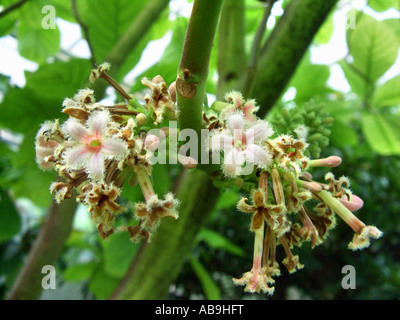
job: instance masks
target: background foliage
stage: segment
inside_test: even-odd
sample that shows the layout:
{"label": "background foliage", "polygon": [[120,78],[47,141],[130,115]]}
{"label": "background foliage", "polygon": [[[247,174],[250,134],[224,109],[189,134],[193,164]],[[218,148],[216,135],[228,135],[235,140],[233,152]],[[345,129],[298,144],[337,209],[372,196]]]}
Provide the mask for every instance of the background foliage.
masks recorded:
{"label": "background foliage", "polygon": [[[385,18],[385,12],[400,15],[398,1],[370,0],[356,11],[350,2],[339,2],[314,39],[282,96],[266,116],[272,121],[280,121],[282,108],[289,109],[291,120],[299,113],[307,114],[307,104],[318,104],[335,120],[330,128],[321,127],[329,141],[316,151],[323,157],[333,154],[341,156],[344,160],[342,165],[333,171],[336,176],[345,175],[351,178],[353,191],[365,200],[364,208],[357,213],[361,220],[378,226],[384,233],[384,237],[362,252],[351,252],[346,247],[352,236],[347,226],[340,222],[326,243],[313,249],[301,247],[299,253],[305,268],[291,275],[284,274],[277,279],[275,295],[270,299],[398,299],[400,290],[400,160],[400,75],[399,70],[400,18]],[[148,2],[139,0],[93,0],[75,2],[81,19],[89,30],[92,55],[84,58],[61,45],[60,27],[62,20],[77,24],[77,16],[69,0],[29,1],[0,20],[0,41],[13,38],[21,56],[38,64],[35,71],[25,73],[25,85],[14,85],[9,75],[0,74],[0,129],[0,297],[5,299],[26,259],[50,206],[51,198],[48,188],[55,175],[38,170],[34,158],[34,138],[40,124],[49,119],[64,118],[60,112],[63,99],[74,95],[79,88],[85,87],[93,61],[102,62]],[[240,195],[236,189],[229,189],[221,196],[206,225],[197,236],[197,240],[176,281],[171,285],[168,299],[267,299],[263,296],[245,294],[231,283],[232,276],[238,276],[250,267],[253,238],[248,230],[250,218],[236,211],[235,205]],[[78,206],[72,230],[57,261],[58,289],[43,292],[41,298],[107,299],[126,273],[140,246],[132,243],[126,233],[112,235],[109,241],[101,241],[84,208]],[[168,84],[175,80],[189,18],[176,10],[172,5],[161,13],[131,52],[125,58],[115,77],[140,99],[144,92],[140,80],[143,76],[152,77],[160,73]],[[318,49],[335,40],[334,36],[345,29],[347,13],[355,19],[356,28],[346,28],[343,46],[347,48],[343,56],[324,64],[316,64]],[[251,45],[264,11],[262,1],[245,0],[245,43],[247,57],[251,54]],[[126,76],[149,53],[145,50],[149,43],[166,35],[171,38],[159,61],[132,79]],[[170,189],[179,172],[176,167],[155,166],[156,192],[163,193]],[[218,70],[218,44],[217,40],[211,56],[207,91],[211,99],[217,92]],[[357,272],[357,290],[343,290],[341,286],[341,268],[348,264],[354,265]],[[54,5],[57,15],[57,29],[43,29],[41,23],[43,16],[42,7],[48,4]],[[290,0],[276,2],[265,38],[279,19]],[[122,201],[127,205],[142,199],[138,187],[124,188]],[[15,0],[5,0],[1,4],[5,9]],[[318,131],[321,124],[311,123],[306,124]],[[316,177],[322,178],[325,172],[315,170]],[[107,91],[109,101],[115,98],[113,92]],[[338,74],[339,78],[333,86],[332,76]],[[7,56],[2,55],[3,63],[7,63]],[[159,47],[151,48],[158,53]]]}

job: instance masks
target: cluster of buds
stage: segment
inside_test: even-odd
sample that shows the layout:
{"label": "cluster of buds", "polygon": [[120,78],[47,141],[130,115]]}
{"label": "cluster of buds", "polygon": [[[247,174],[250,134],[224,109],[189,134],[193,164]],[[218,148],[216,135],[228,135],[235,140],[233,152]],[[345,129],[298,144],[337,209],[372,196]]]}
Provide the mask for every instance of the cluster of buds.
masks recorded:
{"label": "cluster of buds", "polygon": [[271,122],[274,127],[279,129],[280,133],[290,134],[301,140],[307,138],[308,147],[303,153],[307,156],[311,156],[314,158],[319,158],[322,150],[329,145],[329,136],[331,132],[329,128],[333,123],[334,120],[325,109],[323,104],[318,104],[313,100],[309,100],[301,109],[295,108],[290,111],[286,108],[282,108],[280,114],[277,114],[272,117]]}
{"label": "cluster of buds", "polygon": [[240,278],[233,280],[235,284],[244,285],[247,292],[262,292],[273,294],[274,277],[281,274],[277,257],[277,246],[282,246],[286,256],[281,262],[291,274],[305,266],[300,263],[298,255],[292,253],[293,248],[309,241],[312,248],[323,243],[329,231],[336,225],[336,214],[356,232],[348,247],[353,250],[362,249],[369,246],[371,238],[379,238],[383,233],[374,226],[367,226],[352,213],[363,206],[363,201],[351,192],[349,178],[343,177],[336,179],[330,171],[325,177],[326,183],[314,181],[310,171],[314,167],[326,167],[331,168],[341,165],[342,159],[336,156],[312,160],[305,154],[309,145],[307,141],[308,127],[298,128],[298,138],[291,135],[274,133],[268,122],[255,118],[254,113],[257,109],[253,100],[245,101],[239,92],[232,92],[227,95],[225,103],[220,111],[222,123],[212,130],[210,141],[210,152],[222,152],[224,156],[222,170],[226,178],[233,180],[237,185],[239,181],[255,180],[254,187],[251,191],[250,198],[241,198],[237,204],[237,210],[252,214],[250,230],[255,234],[253,267]]}
{"label": "cluster of buds", "polygon": [[117,215],[128,209],[118,203],[122,187],[125,182],[135,180],[142,190],[145,202],[136,204],[134,214],[139,224],[120,228],[129,232],[134,242],[144,238],[148,240],[159,224],[161,218],[166,217],[178,218],[178,202],[170,192],[163,199],[159,199],[153,188],[152,181],[152,165],[150,161],[160,141],[156,135],[146,133],[151,129],[161,127],[164,118],[176,119],[176,105],[170,95],[164,80],[159,76],[151,80],[144,78],[142,83],[150,88],[150,93],[146,96],[144,106],[132,96],[127,94],[107,73],[110,65],[104,64],[91,71],[90,79],[93,81],[99,78],[105,79],[126,99],[126,103],[106,107],[95,101],[94,92],[89,89],[82,89],[72,99],[68,98],[63,101],[63,112],[70,117],[61,125],[58,120],[45,122],[37,133],[36,140],[36,161],[43,170],[56,170],[59,180],[51,184],[50,190],[58,203],[68,198],[76,197],[76,200],[86,205],[100,235],[104,239],[115,232],[114,223]]}

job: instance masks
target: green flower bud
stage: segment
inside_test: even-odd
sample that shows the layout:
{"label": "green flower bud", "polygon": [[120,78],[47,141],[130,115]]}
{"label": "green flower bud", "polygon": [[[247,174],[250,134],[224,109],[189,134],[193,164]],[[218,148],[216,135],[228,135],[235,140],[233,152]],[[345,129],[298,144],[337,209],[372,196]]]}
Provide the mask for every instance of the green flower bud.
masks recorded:
{"label": "green flower bud", "polygon": [[333,124],[334,120],[334,118],[332,117],[327,117],[322,120],[322,124],[326,125],[330,125]]}
{"label": "green flower bud", "polygon": [[310,135],[307,140],[311,143],[312,142],[316,142],[320,140],[323,136],[321,133],[316,133],[311,135]]}

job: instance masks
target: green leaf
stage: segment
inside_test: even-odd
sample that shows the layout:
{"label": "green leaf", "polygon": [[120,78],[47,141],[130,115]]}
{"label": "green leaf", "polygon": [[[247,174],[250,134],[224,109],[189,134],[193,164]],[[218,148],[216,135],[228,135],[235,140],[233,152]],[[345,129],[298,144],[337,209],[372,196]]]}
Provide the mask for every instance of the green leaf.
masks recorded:
{"label": "green leaf", "polygon": [[125,274],[128,269],[130,264],[132,260],[136,254],[138,248],[138,244],[132,243],[129,238],[129,234],[126,232],[112,234],[107,241],[103,241],[102,243],[104,251],[104,272],[111,276],[115,278],[122,278]]}
{"label": "green leaf", "polygon": [[235,190],[228,190],[222,194],[217,203],[216,208],[218,210],[224,209],[228,209],[234,207],[238,201],[239,196],[237,191]]}
{"label": "green leaf", "polygon": [[82,20],[88,28],[89,37],[94,50],[95,60],[99,63],[103,62],[107,55],[141,10],[149,1],[137,0],[116,0],[112,1],[106,0],[88,0],[86,1],[77,1],[77,8]]}
{"label": "green leaf", "polygon": [[10,87],[10,77],[2,74],[0,74],[0,92],[4,94],[7,93]]}
{"label": "green leaf", "polygon": [[141,79],[144,77],[152,78],[160,73],[167,84],[168,85],[176,80],[176,75],[178,68],[183,46],[188,20],[187,18],[180,18],[175,21],[173,33],[171,40],[169,44],[166,48],[159,62],[153,66],[149,68],[136,78],[137,80],[132,87],[131,92],[135,92],[140,91],[144,89],[144,87],[141,83]]}
{"label": "green leaf", "polygon": [[357,144],[358,142],[358,136],[356,131],[348,125],[340,121],[336,120],[335,120],[330,129],[331,131],[330,139],[331,143],[337,147],[343,147],[347,145],[353,146]]}
{"label": "green leaf", "polygon": [[350,54],[353,58],[353,66],[373,82],[382,76],[393,64],[396,60],[398,53],[398,43],[396,35],[390,27],[383,22],[375,19],[370,16],[364,14],[357,20],[357,25],[355,29],[348,29],[347,36],[347,42]]}
{"label": "green leaf", "polygon": [[314,38],[314,41],[318,44],[328,44],[332,36],[334,30],[333,15],[334,14],[330,14],[327,18],[324,23],[319,30]]}
{"label": "green leaf", "polygon": [[[16,23],[17,17],[18,19],[18,12],[19,11],[15,10],[10,12],[5,16],[3,16],[0,20],[0,36],[3,36],[12,32]],[[0,3],[3,8],[2,10],[3,10],[11,5],[15,3],[15,0],[4,0]]]}
{"label": "green leaf", "polygon": [[100,266],[94,273],[89,283],[89,289],[92,293],[97,299],[107,299],[111,294],[114,290],[118,284],[120,280],[111,276],[104,271]]}
{"label": "green leaf", "polygon": [[71,266],[66,269],[63,275],[64,280],[69,281],[75,282],[76,281],[83,281],[89,279],[92,275],[96,268],[98,264],[95,262],[91,262],[87,263],[74,265]]}
{"label": "green leaf", "polygon": [[71,0],[51,0],[51,5],[55,7],[57,17],[70,22],[75,23],[76,23],[76,20],[74,14],[72,10]]}
{"label": "green leaf", "polygon": [[204,228],[200,231],[199,236],[199,240],[202,241],[206,242],[209,246],[215,249],[221,249],[225,250],[230,253],[239,256],[245,256],[245,251],[231,242],[231,241],[224,237],[220,234],[219,233],[209,229],[205,228]]}
{"label": "green leaf", "polygon": [[218,287],[214,281],[213,280],[211,276],[198,259],[197,259],[192,255],[189,257],[190,263],[195,273],[199,280],[204,291],[205,296],[207,300],[220,300],[221,298],[220,291]]}
{"label": "green leaf", "polygon": [[374,10],[378,12],[382,12],[391,9],[389,8],[394,8],[398,10],[400,10],[400,2],[397,0],[371,0],[369,1],[368,2],[368,6]]}
{"label": "green leaf", "polygon": [[148,45],[150,45],[153,40],[159,39],[165,35],[171,28],[172,24],[168,17],[168,12],[164,11],[159,17],[156,21],[154,21],[150,28],[144,36],[136,46],[130,53],[126,58],[124,62],[121,66],[116,77],[117,80],[121,79],[131,71],[139,62],[141,58],[143,58],[144,51]]}
{"label": "green leaf", "polygon": [[42,8],[50,3],[45,0],[38,0],[36,1],[30,1],[23,5],[20,11],[19,24],[17,32],[18,46],[19,53],[24,57],[37,63],[42,64],[46,62],[47,58],[52,57],[59,51],[60,43],[60,33],[57,27],[54,29],[44,29],[42,25],[42,21],[47,15],[42,13]]}
{"label": "green leaf", "polygon": [[10,239],[20,231],[21,225],[21,219],[19,215],[11,198],[6,190],[0,189],[0,243],[1,243]]}
{"label": "green leaf", "polygon": [[168,165],[166,164],[156,164],[153,166],[152,173],[154,189],[154,190],[158,195],[161,199],[166,192],[170,191],[172,179],[169,174]]}
{"label": "green leaf", "polygon": [[394,18],[390,19],[387,19],[383,20],[384,23],[390,27],[397,36],[398,44],[400,47],[400,22],[398,18]]}
{"label": "green leaf", "polygon": [[26,72],[26,84],[24,88],[12,87],[5,96],[0,106],[1,113],[0,124],[9,128],[13,131],[23,133],[34,128],[38,130],[40,124],[46,120],[50,120],[64,116],[61,112],[62,108],[62,101],[67,97],[72,97],[85,83],[88,78],[90,70],[90,64],[88,60],[80,59],[74,59],[68,62],[63,62],[57,61],[51,64],[41,66],[36,72]]}
{"label": "green leaf", "polygon": [[51,196],[48,190],[50,183],[55,177],[54,172],[42,172],[35,163],[34,138],[42,123],[47,120],[52,120],[56,118],[67,118],[62,112],[62,102],[65,97],[72,97],[86,82],[90,68],[89,60],[75,59],[68,62],[57,61],[51,64],[41,66],[36,72],[26,74],[26,84],[24,88],[12,87],[5,96],[0,106],[1,115],[0,124],[15,132],[24,133],[24,139],[18,151],[11,156],[14,167],[21,170],[21,178],[11,186],[16,197],[27,197],[40,206],[48,206]]}
{"label": "green leaf", "polygon": [[294,101],[300,104],[306,102],[310,99],[316,97],[314,96],[323,95],[331,91],[326,85],[330,75],[330,71],[328,65],[315,65],[310,62],[310,57],[309,52],[303,59],[296,71],[288,87],[295,87],[297,92]]}
{"label": "green leaf", "polygon": [[379,154],[384,155],[400,155],[400,133],[399,129],[400,125],[400,116],[398,115],[379,114],[365,113],[362,118],[362,129],[365,136],[371,148]]}
{"label": "green leaf", "polygon": [[68,246],[66,247],[71,247],[81,249],[88,249],[93,252],[98,252],[99,250],[96,243],[96,245],[92,243],[86,239],[87,233],[74,230],[73,229],[64,245]]}
{"label": "green leaf", "polygon": [[56,174],[52,171],[42,171],[37,165],[35,161],[35,151],[34,138],[36,134],[36,129],[35,129],[26,133],[26,134],[18,152],[11,155],[10,158],[14,168],[18,168],[21,172],[19,179],[14,182],[11,186],[11,188],[16,198],[27,198],[33,201],[37,206],[46,207],[50,204],[51,196],[49,189],[51,182],[55,180]]}
{"label": "green leaf", "polygon": [[377,88],[373,97],[373,102],[378,106],[396,106],[400,104],[400,75],[398,75]]}
{"label": "green leaf", "polygon": [[34,92],[35,95],[42,100],[54,100],[60,103],[60,105],[52,108],[62,110],[61,102],[67,97],[71,97],[77,93],[80,88],[84,85],[89,78],[91,67],[89,60],[83,59],[73,59],[67,62],[55,61],[54,63],[41,66],[36,72],[26,72],[26,88]]}
{"label": "green leaf", "polygon": [[358,94],[359,96],[364,97],[369,89],[370,89],[370,85],[368,84],[369,80],[362,74],[357,70],[356,70],[352,64],[350,64],[345,60],[341,60],[340,59],[339,64],[343,71],[346,78],[346,79],[351,87],[352,91]]}

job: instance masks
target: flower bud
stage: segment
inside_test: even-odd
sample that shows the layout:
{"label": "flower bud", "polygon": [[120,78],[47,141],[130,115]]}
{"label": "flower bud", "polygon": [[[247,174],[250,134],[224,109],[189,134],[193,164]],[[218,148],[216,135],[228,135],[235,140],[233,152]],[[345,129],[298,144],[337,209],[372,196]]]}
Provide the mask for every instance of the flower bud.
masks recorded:
{"label": "flower bud", "polygon": [[168,89],[171,99],[174,102],[176,102],[176,82],[174,82],[176,81],[172,82]]}
{"label": "flower bud", "polygon": [[349,210],[353,212],[358,210],[363,207],[364,202],[363,201],[362,199],[355,195],[351,195],[351,200],[348,200],[348,197],[346,196],[343,198],[339,198],[338,200]]}
{"label": "flower bud", "polygon": [[340,157],[336,156],[329,156],[329,157],[321,159],[311,160],[309,164],[311,168],[312,167],[335,167],[339,166],[342,162],[342,160]]}
{"label": "flower bud", "polygon": [[148,135],[147,135],[145,139],[144,146],[145,150],[147,150],[153,152],[157,149],[160,143],[160,142],[159,138],[156,135],[150,134]]}
{"label": "flower bud", "polygon": [[147,123],[147,116],[143,113],[139,113],[136,117],[136,121],[139,126],[141,126]]}

